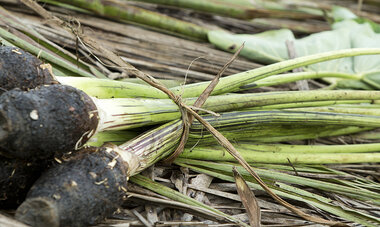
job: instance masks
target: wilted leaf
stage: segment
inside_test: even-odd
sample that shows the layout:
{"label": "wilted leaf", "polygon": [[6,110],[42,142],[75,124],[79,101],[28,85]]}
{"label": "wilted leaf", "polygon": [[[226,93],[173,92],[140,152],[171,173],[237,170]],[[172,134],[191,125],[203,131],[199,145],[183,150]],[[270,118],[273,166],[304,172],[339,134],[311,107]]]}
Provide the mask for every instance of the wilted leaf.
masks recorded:
{"label": "wilted leaf", "polygon": [[260,208],[256,199],[252,191],[248,186],[245,181],[239,173],[236,168],[234,166],[233,170],[235,181],[237,188],[238,193],[244,206],[245,207],[250,221],[250,225],[255,227],[259,227],[261,222],[261,215]]}
{"label": "wilted leaf", "polygon": [[332,16],[335,22],[339,22],[345,20],[352,20],[360,24],[364,24],[365,23],[369,24],[374,32],[379,33],[380,33],[380,25],[368,19],[356,16],[356,15],[346,8],[338,6],[334,6],[332,9]]}

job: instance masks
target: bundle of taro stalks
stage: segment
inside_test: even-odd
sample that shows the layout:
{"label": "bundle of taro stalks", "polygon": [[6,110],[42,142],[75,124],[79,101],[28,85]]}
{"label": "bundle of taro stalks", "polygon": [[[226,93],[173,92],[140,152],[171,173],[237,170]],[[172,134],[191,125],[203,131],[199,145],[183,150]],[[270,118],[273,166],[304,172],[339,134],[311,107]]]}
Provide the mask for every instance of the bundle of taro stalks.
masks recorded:
{"label": "bundle of taro stalks", "polygon": [[[300,57],[219,78],[231,61],[224,66],[212,82],[201,82],[167,88],[153,78],[137,69],[87,36],[73,35],[94,53],[103,55],[102,66],[110,64],[122,72],[143,79],[148,85],[123,80],[99,79],[103,74],[90,64],[79,61],[69,54],[55,55],[52,49],[59,48],[32,29],[23,27],[10,17],[3,21],[23,33],[1,28],[0,66],[0,208],[4,210],[16,209],[14,218],[30,226],[83,226],[97,224],[121,209],[129,201],[127,197],[144,198],[129,192],[129,181],[155,192],[152,202],[163,203],[158,194],[187,205],[185,210],[219,223],[242,226],[277,223],[264,211],[276,209],[278,213],[298,216],[307,221],[291,223],[295,225],[308,225],[314,223],[333,226],[347,226],[351,225],[378,226],[380,205],[378,165],[380,161],[380,145],[377,133],[380,126],[379,91],[337,90],[278,91],[254,93],[246,92],[247,88],[265,86],[273,82],[273,78],[287,81],[293,74],[278,74],[309,65],[335,59],[365,55],[379,56],[380,48],[360,48],[334,51]],[[200,202],[138,173],[163,160],[166,165],[163,171],[176,166],[209,176],[208,186],[191,183],[189,188],[243,203],[247,214],[243,217],[230,212],[223,212],[214,206]],[[66,26],[53,16],[48,18],[53,26]],[[150,221],[134,213],[144,225],[151,226]],[[68,72],[87,77],[62,76]],[[215,179],[214,188],[209,188],[211,176]],[[42,49],[29,36],[41,41]],[[252,191],[263,196],[266,200],[256,198]],[[179,203],[170,203],[180,208]],[[199,226],[207,222],[196,222]],[[239,196],[230,192],[238,192]]]}

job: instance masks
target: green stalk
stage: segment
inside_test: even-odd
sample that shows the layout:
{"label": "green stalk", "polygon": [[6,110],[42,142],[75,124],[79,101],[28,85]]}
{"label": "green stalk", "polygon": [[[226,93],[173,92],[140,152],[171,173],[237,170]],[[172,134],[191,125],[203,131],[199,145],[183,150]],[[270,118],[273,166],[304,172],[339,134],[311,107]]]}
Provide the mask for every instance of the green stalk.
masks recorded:
{"label": "green stalk", "polygon": [[[355,121],[354,118],[364,115],[356,115],[340,114],[336,115],[327,113],[298,113],[275,111],[253,111],[251,112],[234,112],[226,113],[218,118],[211,116],[203,117],[209,122],[226,137],[230,140],[237,140],[239,141],[246,140],[258,142],[276,142],[293,140],[312,139],[328,136],[334,136],[348,134],[368,130],[374,127],[370,122],[366,127],[360,126],[352,127]],[[190,130],[189,141],[192,144],[200,142],[203,143],[209,143],[214,142],[212,135],[207,132],[200,123],[194,122]],[[367,124],[366,120],[359,124]],[[377,121],[378,117],[375,117],[373,121]],[[339,120],[340,117],[347,118]],[[347,127],[348,125],[352,123],[351,127]]]}
{"label": "green stalk", "polygon": [[[252,111],[250,112],[234,112],[222,114],[222,117],[206,116],[205,118],[219,130],[229,139],[236,140],[240,140],[247,139],[251,141],[272,142],[291,140],[308,139],[326,136],[343,135],[368,130],[376,127],[380,127],[380,117],[376,116],[334,113],[305,112],[283,111]],[[146,99],[112,99],[108,100],[96,100],[102,121],[97,131],[126,129],[161,123],[180,118],[180,114],[177,106],[173,104],[171,100],[165,99],[158,100]],[[194,144],[201,138],[203,143],[212,142],[213,138],[209,133],[205,131],[200,123],[195,121],[190,132],[189,140],[190,144]],[[230,95],[221,100],[227,101],[229,97],[237,98],[240,95]],[[324,96],[333,93],[338,94],[334,91],[324,92]],[[213,100],[212,96],[208,101],[209,105]],[[374,94],[366,91],[362,94]],[[359,92],[352,93],[360,96]],[[219,106],[215,106],[215,109],[209,109],[214,110]]]}
{"label": "green stalk", "polygon": [[231,3],[226,3],[215,1],[191,0],[137,0],[140,2],[144,2],[165,5],[174,6],[182,8],[186,8],[209,13],[221,15],[236,18],[243,19],[247,19],[252,18],[252,14],[249,10],[254,8],[251,6],[245,7]]}
{"label": "green stalk", "polygon": [[179,192],[165,186],[161,184],[155,182],[148,178],[141,175],[137,175],[130,178],[130,181],[134,183],[139,185],[173,200],[177,201],[193,206],[199,207],[205,209],[222,216],[226,218],[229,221],[233,223],[239,224],[241,226],[250,226],[246,224],[216,209],[206,205],[203,203],[189,197]]}
{"label": "green stalk", "polygon": [[289,73],[276,75],[256,81],[255,83],[249,84],[240,88],[242,90],[244,90],[256,88],[267,86],[274,86],[306,79],[317,79],[329,77],[330,78],[332,77],[336,78],[349,79],[359,80],[363,77],[362,76],[354,74],[343,73],[335,72],[298,72],[294,73]]}
{"label": "green stalk", "polygon": [[192,0],[137,0],[137,1],[164,5],[180,7],[181,8],[187,8],[199,11],[225,16],[241,19],[251,19],[259,17],[281,18],[296,19],[320,18],[322,16],[312,15],[310,14],[292,11],[278,10],[272,10],[260,8],[258,9],[248,4],[243,5],[241,4],[236,4],[233,2],[214,1]]}
{"label": "green stalk", "polygon": [[39,0],[37,1],[42,2],[48,4],[54,5],[60,8],[62,8],[70,10],[75,11],[86,14],[90,14],[92,13],[88,10],[74,6],[69,4],[58,2],[54,0]]}
{"label": "green stalk", "polygon": [[[213,95],[231,92],[240,90],[241,87],[254,82],[265,78],[274,75],[290,70],[308,65],[326,61],[345,57],[349,57],[361,55],[371,55],[380,54],[380,48],[356,48],[352,49],[340,50],[316,54],[297,58],[284,61],[259,68],[221,78],[218,84],[212,92]],[[203,82],[201,83],[197,83],[184,86],[184,90],[181,86],[169,89],[178,94],[182,94],[182,97],[196,97],[208,86],[209,82]]]}
{"label": "green stalk", "polygon": [[[101,121],[97,131],[110,130],[116,130],[140,127],[146,125],[151,125],[166,122],[180,118],[180,113],[177,105],[168,99],[138,99],[93,99],[97,107]],[[281,111],[253,111],[249,112],[236,112],[225,114],[219,120],[214,117],[205,117],[208,121],[215,125],[222,121],[232,129],[236,128],[240,130],[244,127],[252,127],[252,124],[287,124],[302,123],[310,125],[321,125],[328,124],[346,126],[373,127],[380,127],[380,117],[373,116],[346,114],[332,113]],[[218,97],[208,99],[203,108],[213,111],[227,111],[231,109],[237,109],[238,104],[233,102],[237,98],[241,95],[232,95],[226,96],[222,99]],[[248,106],[248,103],[239,103],[243,106]],[[195,124],[194,129],[198,128]],[[241,99],[238,101],[246,101]]]}
{"label": "green stalk", "polygon": [[265,28],[269,27],[275,29],[288,29],[294,32],[301,33],[312,34],[322,32],[328,30],[330,30],[330,26],[329,26],[322,24],[316,25],[318,24],[303,23],[305,22],[290,20],[273,19],[265,18],[256,18],[251,21],[252,24],[256,26]]}
{"label": "green stalk", "polygon": [[352,138],[355,139],[373,140],[379,140],[380,138],[380,134],[378,130],[371,130],[373,131],[364,132],[352,135]]}
{"label": "green stalk", "polygon": [[[334,126],[325,128],[322,126],[314,127],[306,126],[303,128],[298,128],[295,132],[294,128],[292,129],[283,130],[277,133],[278,135],[272,136],[273,132],[274,131],[270,131],[265,134],[261,136],[245,138],[240,135],[236,140],[244,138],[246,140],[257,142],[269,143],[293,141],[297,140],[314,139],[325,137],[337,136],[344,135],[349,135],[349,134],[361,132],[373,129],[368,127],[367,128],[359,127],[338,127]],[[282,127],[285,128],[287,127]]]}
{"label": "green stalk", "polygon": [[[342,128],[334,126],[320,126],[315,129],[311,129],[309,126],[301,127],[290,127],[287,125],[268,125],[264,126],[252,127],[248,132],[244,132],[235,131],[229,134],[228,130],[220,130],[229,140],[236,141],[242,140],[247,141],[265,143],[281,142],[285,141],[309,139],[315,139],[320,137],[331,136],[346,135],[369,130],[373,128],[351,127],[342,127]],[[99,146],[106,142],[110,142],[119,145],[127,141],[129,141],[136,132],[132,131],[105,131],[96,133],[87,144],[93,146]],[[201,131],[195,131],[191,131],[187,142],[187,146],[192,146],[196,144],[203,146],[210,144],[215,144],[215,141],[212,136]]]}
{"label": "green stalk", "polygon": [[255,168],[259,168],[263,169],[274,170],[278,172],[289,172],[294,173],[294,167],[299,172],[311,173],[316,174],[331,174],[347,176],[349,174],[343,173],[338,173],[325,168],[325,166],[316,164],[308,165],[298,165],[294,166],[278,164],[277,164],[257,163],[256,162],[255,167]]}
{"label": "green stalk", "polygon": [[328,106],[334,106],[344,104],[370,104],[374,101],[372,100],[343,100],[341,101],[338,100],[334,101],[324,101],[304,102],[298,102],[281,104],[277,104],[261,106],[256,107],[244,108],[244,110],[266,110],[287,109],[302,109],[303,106],[306,111],[309,107],[311,109],[315,107],[316,108],[320,107],[322,108]]}
{"label": "green stalk", "polygon": [[343,113],[356,114],[365,115],[369,115],[380,116],[380,109],[366,108],[365,106],[361,105],[360,105],[362,108],[359,107],[355,108],[344,107],[336,106],[313,107],[301,108],[296,108],[288,109],[286,110],[293,111],[305,111],[320,112],[324,112]]}
{"label": "green stalk", "polygon": [[[158,81],[166,87],[169,88],[179,86],[183,83],[182,82],[178,80],[170,79],[157,79]],[[124,78],[117,81],[121,81],[126,82],[137,84],[148,85],[152,88],[149,84],[142,80],[138,78]]]}
{"label": "green stalk", "polygon": [[[377,218],[348,208],[341,205],[338,206],[336,205],[318,200],[319,196],[298,188],[288,186],[287,190],[273,185],[268,185],[272,190],[273,192],[282,197],[304,202],[307,204],[310,204],[323,210],[336,215],[345,219],[368,226],[377,226],[379,222]],[[205,167],[199,167],[178,162],[178,158],[175,163],[181,166],[189,168],[197,172],[207,174],[214,177],[230,182],[234,182],[234,178],[230,175],[231,169],[226,172],[221,173],[220,171],[210,170]],[[261,186],[259,185],[251,179],[247,181],[249,187],[259,190],[262,190]]]}
{"label": "green stalk", "polygon": [[[380,144],[341,145],[333,146],[309,146],[263,145],[239,144],[235,146],[247,162],[252,163],[268,163],[287,164],[290,162],[293,164],[328,164],[349,163],[380,162]],[[202,160],[223,161],[236,161],[233,157],[225,152],[222,147],[211,146],[205,147],[197,146],[192,149],[187,148],[179,157]],[[368,153],[370,152],[378,152],[376,153]]]}
{"label": "green stalk", "polygon": [[[182,122],[179,120],[175,120],[145,133],[119,146],[117,150],[124,159],[128,160],[130,155],[136,156],[139,161],[136,163],[129,163],[131,175],[135,174],[170,154],[177,147],[182,131]],[[222,157],[222,160],[230,160],[230,155],[223,154],[223,150],[219,147],[212,147],[202,148],[197,146],[191,150],[187,147],[180,157],[188,157],[197,158],[192,155],[199,155],[199,158],[207,160]],[[378,145],[378,144],[374,145],[350,145],[346,150],[350,152],[356,152],[375,151]],[[247,161],[257,161],[258,155],[250,155],[255,148],[246,149],[247,145],[237,145],[237,147]],[[267,159],[274,159],[279,155],[283,154],[288,155],[293,155],[306,154],[302,152],[303,146],[296,147],[299,151],[296,153],[284,153],[287,151],[276,152],[276,155],[272,155],[273,151],[272,151]],[[311,147],[304,146],[316,155],[326,155],[322,153],[317,153],[324,147]],[[343,146],[335,146],[326,149],[334,150],[341,149],[343,153],[345,151]],[[292,150],[292,146],[278,145],[283,149]],[[258,146],[262,146],[261,149],[270,148],[270,145],[256,145]],[[254,152],[267,156],[266,152]],[[358,155],[368,155],[364,153],[361,153]],[[380,154],[377,152],[377,158],[379,158]],[[377,160],[372,158],[371,162]],[[215,155],[209,152],[216,152]],[[286,163],[290,162],[285,158]],[[356,157],[359,159],[366,159],[364,158]],[[198,153],[197,149],[201,150]],[[204,155],[207,157],[200,157]]]}
{"label": "green stalk", "polygon": [[378,109],[380,108],[380,104],[376,101],[374,100],[369,104],[365,103],[355,104],[343,104],[331,105],[331,107],[342,108],[350,108],[367,109]]}
{"label": "green stalk", "polygon": [[[380,189],[380,185],[376,182],[372,180],[368,179],[364,177],[359,177],[356,175],[350,175],[356,178],[355,180],[346,180],[334,179],[335,182],[340,184],[345,185],[349,187],[352,187],[356,189],[361,189],[361,188],[373,191],[379,191]],[[345,174],[345,172],[336,170],[332,170],[333,172],[339,174]],[[379,205],[380,205],[380,202],[374,202],[374,204]],[[329,167],[325,169],[331,170]],[[338,169],[340,165],[339,164]]]}
{"label": "green stalk", "polygon": [[207,34],[208,30],[202,27],[195,24],[177,19],[158,13],[123,3],[119,2],[112,2],[104,0],[56,0],[54,1],[64,3],[88,10],[100,16],[102,16],[123,21],[129,21],[168,31],[174,33],[180,34],[185,36],[203,40],[207,40]]}
{"label": "green stalk", "polygon": [[[299,185],[311,187],[329,192],[335,192],[344,194],[349,196],[353,198],[364,198],[368,200],[375,199],[379,200],[380,196],[375,192],[364,189],[353,190],[352,187],[341,185],[336,183],[332,183],[316,179],[312,179],[305,177],[290,175],[285,173],[277,172],[260,168],[253,167],[255,171],[261,177],[266,180],[278,182],[287,183],[295,185]],[[175,163],[181,165],[182,163],[206,168],[211,169],[218,171],[228,172],[235,166],[238,168],[242,175],[246,177],[250,177],[249,173],[242,168],[235,164],[222,162],[224,163],[205,161],[207,160],[195,160],[188,158],[181,158],[176,159]],[[322,199],[320,201],[331,202],[331,199]]]}
{"label": "green stalk", "polygon": [[[278,154],[283,153],[295,154],[300,153],[308,154],[312,154],[335,153],[333,154],[342,153],[361,153],[380,152],[380,143],[358,144],[333,145],[297,145],[275,144],[257,144],[242,142],[237,145],[238,148],[242,149],[242,152],[247,154],[251,152],[274,153]],[[209,150],[218,150],[220,146],[211,146]],[[207,147],[199,147],[199,149],[207,149]],[[188,153],[192,153],[190,149],[184,154]],[[221,161],[227,161],[225,160],[218,160]]]}
{"label": "green stalk", "polygon": [[[326,125],[328,124],[338,126],[338,125],[345,126],[372,127],[380,127],[380,116],[348,114],[334,113],[312,112],[278,111],[250,111],[246,112],[240,111],[231,112],[223,113],[219,119],[214,116],[205,116],[204,118],[211,124],[215,125],[216,129],[218,129],[218,124],[224,127],[228,126],[228,130],[235,130],[233,129],[241,130],[252,127],[252,126],[260,123],[265,125],[278,124],[301,125],[299,124],[318,125]],[[201,124],[195,123],[192,128],[195,130],[200,130],[203,128]]]}
{"label": "green stalk", "polygon": [[56,56],[33,45],[16,36],[1,28],[0,29],[0,36],[4,39],[16,46],[37,56],[55,65],[59,66],[72,72],[77,75],[87,77],[95,77],[94,75],[85,71],[81,69],[69,62],[60,58]]}
{"label": "green stalk", "polygon": [[[345,90],[327,91],[315,90],[313,91],[295,91],[273,92],[242,94],[234,94],[215,96],[211,96],[206,102],[203,108],[217,112],[218,111],[234,110],[252,107],[266,106],[269,105],[285,104],[298,105],[294,103],[306,102],[329,101],[352,100],[366,100],[363,102],[368,102],[367,100],[377,100],[380,93],[373,91],[355,91]],[[185,99],[186,103],[191,105],[194,99]]]}
{"label": "green stalk", "polygon": [[[147,99],[129,98],[99,99],[93,98],[98,110],[101,121],[97,131],[110,130],[116,130],[141,127],[147,125],[152,125],[166,122],[180,118],[180,112],[177,105],[171,99]],[[372,100],[380,99],[380,92],[376,91],[301,91],[296,92],[274,92],[255,94],[250,94],[215,96],[209,98],[203,107],[208,110],[220,112],[249,107],[274,104],[305,101],[338,100],[368,99]],[[255,120],[262,123],[268,122],[268,118],[275,118],[271,122],[276,124],[290,122],[290,120],[298,121],[299,120],[310,123],[325,124],[320,121],[329,120],[331,124],[349,126],[376,127],[377,118],[374,116],[357,116],[316,113],[301,112],[297,113],[293,112],[265,112],[255,111],[245,116],[238,112],[232,115],[239,115],[239,119],[251,121]],[[113,89],[112,81],[97,80],[93,80],[97,82],[100,87],[106,87],[107,91],[122,92],[127,89]],[[134,96],[148,96],[144,89],[140,89],[140,92],[136,92]],[[188,104],[193,104],[196,100],[193,98],[184,100]],[[230,119],[225,115],[223,121],[227,120],[230,125]],[[94,82],[89,89],[97,88]],[[85,80],[80,79],[81,83],[90,84]],[[233,123],[240,127],[238,122]],[[87,88],[82,87],[86,93]],[[366,123],[362,118],[368,120]],[[143,88],[146,85],[139,85]],[[103,94],[109,95],[106,91]],[[112,94],[117,96],[117,92]],[[78,81],[75,77],[74,81]],[[344,121],[348,122],[345,125]]]}
{"label": "green stalk", "polygon": [[115,131],[99,132],[97,133],[87,141],[86,145],[89,146],[94,146],[99,147],[103,145],[105,143],[111,143],[117,145],[123,144],[124,143],[134,138],[139,135],[139,133],[134,131],[128,131],[125,130],[121,131]]}
{"label": "green stalk", "polygon": [[[254,94],[229,94],[228,97],[229,102],[234,103],[234,108],[244,108],[244,107],[269,105],[287,103],[313,101],[350,100],[380,99],[380,95],[374,91],[352,91],[348,90],[324,91],[314,90],[316,91],[295,91],[269,92]],[[89,94],[103,99],[106,98],[127,98],[134,97],[157,98],[163,99],[168,97],[165,93],[153,87],[141,84],[140,86],[133,83],[121,81],[96,79],[97,78],[65,77],[57,76],[56,78],[60,83],[72,86],[82,90]],[[214,96],[209,99],[219,99],[221,104],[227,96]],[[185,85],[177,89],[179,94],[186,91],[186,87],[191,85]],[[240,104],[242,103],[247,103],[247,105]],[[186,97],[181,95],[184,99]]]}
{"label": "green stalk", "polygon": [[98,79],[79,77],[64,77],[56,76],[57,81],[63,84],[72,86],[84,91],[89,95],[94,97],[103,99],[106,98],[156,98],[165,99],[169,97],[164,93],[158,89],[147,85],[128,82],[123,82],[107,79]]}

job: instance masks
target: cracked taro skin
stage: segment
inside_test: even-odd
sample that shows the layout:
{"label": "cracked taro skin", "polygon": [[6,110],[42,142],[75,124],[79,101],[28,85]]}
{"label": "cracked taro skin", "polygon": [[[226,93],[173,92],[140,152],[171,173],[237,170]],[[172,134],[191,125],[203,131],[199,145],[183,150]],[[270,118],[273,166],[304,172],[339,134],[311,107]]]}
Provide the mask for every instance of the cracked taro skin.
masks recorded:
{"label": "cracked taro skin", "polygon": [[14,88],[18,88],[25,91],[36,87],[42,85],[53,84],[58,83],[48,69],[45,67],[43,62],[33,55],[18,48],[14,47],[4,46],[0,46],[0,94],[1,94]]}
{"label": "cracked taro skin", "polygon": [[27,91],[23,91],[19,89],[14,89],[4,93],[0,97],[0,151],[3,156],[12,157],[23,159],[40,159],[52,157],[55,155],[59,156],[66,152],[72,151],[76,148],[85,143],[96,129],[99,120],[95,105],[90,97],[83,92],[70,86],[62,85],[55,85],[43,86]]}
{"label": "cracked taro skin", "polygon": [[69,161],[58,164],[50,168],[38,179],[30,190],[26,200],[16,211],[16,219],[32,226],[45,227],[64,227],[69,226],[76,227],[96,224],[97,223],[113,213],[123,203],[125,195],[125,189],[127,186],[126,167],[118,154],[105,148],[94,148],[90,147],[73,157]]}

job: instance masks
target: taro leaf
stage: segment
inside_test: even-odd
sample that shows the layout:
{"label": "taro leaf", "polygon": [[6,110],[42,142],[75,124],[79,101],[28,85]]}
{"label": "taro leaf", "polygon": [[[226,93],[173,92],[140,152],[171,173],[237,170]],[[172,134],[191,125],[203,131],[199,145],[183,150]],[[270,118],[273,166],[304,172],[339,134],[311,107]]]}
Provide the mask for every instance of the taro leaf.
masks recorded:
{"label": "taro leaf", "polygon": [[368,19],[364,18],[357,18],[355,19],[354,20],[354,21],[360,24],[365,24],[365,23],[369,24],[374,32],[379,33],[380,33],[380,25]]}
{"label": "taro leaf", "polygon": [[379,33],[380,33],[380,25],[368,19],[356,16],[356,15],[346,8],[338,6],[334,6],[331,13],[334,21],[337,22],[339,22],[345,20],[352,20],[358,23],[359,24],[365,24],[365,23],[369,24],[374,32]]}
{"label": "taro leaf", "polygon": [[356,15],[346,8],[338,6],[333,6],[332,8],[331,15],[333,19],[335,22],[339,22],[344,20],[348,20],[357,19],[358,17]]}
{"label": "taro leaf", "polygon": [[[361,24],[356,21],[358,18],[348,10],[340,7],[332,11],[336,22],[332,26],[332,30],[313,34],[309,36],[299,39],[295,39],[291,31],[285,29],[270,31],[252,35],[238,35],[232,34],[222,31],[211,31],[208,33],[209,41],[218,47],[227,51],[234,52],[245,40],[245,48],[241,51],[241,55],[257,62],[268,64],[288,59],[288,52],[285,45],[286,40],[293,40],[297,56],[303,56],[330,51],[343,49],[380,47],[380,34],[376,33],[370,23],[365,23]],[[348,58],[344,58],[312,65],[303,69],[307,71],[314,71],[318,72],[322,71],[348,73],[362,76],[364,83],[358,81],[357,87],[365,88],[369,85],[380,90],[380,56],[376,55],[367,55]],[[327,81],[334,84],[339,81],[338,86],[350,86],[340,79],[328,78]]]}
{"label": "taro leaf", "polygon": [[[362,90],[373,90],[373,87],[369,85],[368,84],[357,80],[351,79],[347,79],[343,80],[337,80],[337,87],[341,89],[345,89]],[[329,78],[328,78],[327,82],[328,81],[334,80]]]}
{"label": "taro leaf", "polygon": [[[342,28],[331,31],[327,31],[314,34],[304,38],[300,39],[294,41],[294,45],[297,56],[303,56],[336,50],[345,49],[351,48],[350,39],[350,30]],[[340,59],[334,60],[311,65],[306,68],[306,70],[319,71],[336,71],[341,72],[352,73],[352,60],[349,58],[342,58]]]}
{"label": "taro leaf", "polygon": [[287,29],[282,29],[280,30],[268,31],[261,33],[253,35],[249,35],[241,34],[237,35],[228,33],[223,31],[212,31],[208,33],[209,41],[218,47],[224,50],[235,53],[240,46],[245,42],[245,48],[241,51],[240,55],[256,61],[262,63],[269,64],[277,62],[288,59],[287,49],[285,44],[286,40],[295,40],[293,33]]}

